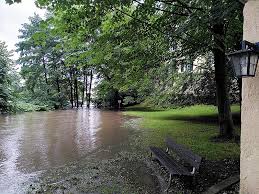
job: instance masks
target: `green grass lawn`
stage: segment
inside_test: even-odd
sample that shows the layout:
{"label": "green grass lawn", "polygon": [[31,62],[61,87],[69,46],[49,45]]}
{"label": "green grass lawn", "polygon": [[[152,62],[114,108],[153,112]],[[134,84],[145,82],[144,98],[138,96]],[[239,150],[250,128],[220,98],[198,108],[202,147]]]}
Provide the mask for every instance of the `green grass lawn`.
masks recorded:
{"label": "green grass lawn", "polygon": [[[217,109],[215,106],[205,105],[198,105],[182,108],[165,110],[159,109],[154,109],[137,105],[138,106],[128,107],[125,113],[126,115],[142,117],[143,119],[140,125],[141,128],[146,129],[142,131],[144,135],[143,140],[144,146],[155,145],[164,147],[164,138],[168,136],[176,140],[177,142],[185,145],[191,149],[196,153],[209,160],[214,160],[228,158],[238,159],[240,154],[240,146],[233,142],[216,143],[211,141],[211,138],[216,136],[218,134]],[[231,107],[234,115],[234,121],[238,121],[239,110],[240,112],[239,106],[235,105]],[[235,127],[238,134],[240,130],[238,123]]]}

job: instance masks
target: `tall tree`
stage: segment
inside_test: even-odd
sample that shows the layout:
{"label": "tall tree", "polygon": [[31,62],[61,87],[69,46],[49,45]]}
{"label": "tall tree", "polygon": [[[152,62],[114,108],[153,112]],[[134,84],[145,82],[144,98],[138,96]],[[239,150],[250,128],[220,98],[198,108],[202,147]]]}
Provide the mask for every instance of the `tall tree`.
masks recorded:
{"label": "tall tree", "polygon": [[[177,49],[173,52],[175,59],[192,56],[194,59],[199,56],[205,55],[212,52],[214,56],[215,77],[217,88],[217,101],[218,107],[220,136],[230,138],[234,135],[234,131],[230,108],[230,104],[228,96],[228,75],[225,55],[226,51],[232,50],[236,41],[232,40],[243,36],[240,28],[242,21],[242,5],[235,0],[196,0],[164,1],[160,0],[140,1],[136,0],[130,1],[75,1],[71,7],[71,2],[67,0],[37,0],[39,5],[52,7],[54,11],[54,15],[57,15],[61,21],[57,27],[70,35],[75,43],[81,41],[90,43],[90,50],[95,50],[99,49],[100,51],[88,54],[92,61],[92,65],[101,72],[106,68],[110,68],[113,64],[118,66],[117,70],[122,70],[125,64],[121,58],[117,56],[115,50],[125,51],[125,44],[129,43],[128,47],[134,47],[133,51],[130,55],[136,57],[135,53],[142,54],[137,51],[139,47],[138,42],[131,42],[133,33],[128,33],[131,28],[137,31],[142,31],[138,35],[148,34],[150,38],[156,39],[160,37],[167,39],[170,44],[169,51],[176,47]],[[103,75],[113,80],[119,80],[119,71],[114,70],[111,76],[104,72]],[[130,59],[131,64],[142,64],[135,67],[145,71],[143,62],[139,60]],[[123,37],[120,37],[121,32],[114,30],[120,28],[121,23],[127,24],[124,28],[127,35]],[[114,19],[110,20],[116,23],[115,28],[111,27],[112,23],[103,24],[109,15]],[[130,18],[130,22],[125,22],[125,18]],[[109,32],[117,32],[113,37]],[[98,46],[98,43],[107,42]],[[61,25],[64,23],[69,23],[69,25]],[[148,48],[149,44],[145,44],[146,48]],[[151,56],[151,59],[158,59]],[[108,50],[114,52],[106,52]]]}
{"label": "tall tree", "polygon": [[215,69],[216,89],[219,118],[220,136],[225,137],[230,137],[230,139],[233,135],[234,128],[233,121],[231,113],[229,95],[229,86],[228,69],[226,65],[226,43],[225,45],[226,37],[226,24],[223,17],[219,16],[219,11],[218,7],[224,7],[224,3],[220,0],[212,0],[212,6],[211,10],[212,20],[211,24],[213,36],[214,45],[213,49]]}
{"label": "tall tree", "polygon": [[57,108],[64,106],[69,98],[69,92],[67,92],[66,85],[68,85],[67,78],[69,71],[64,64],[64,52],[62,48],[62,41],[60,37],[56,36],[53,32],[53,27],[37,15],[33,15],[35,16],[29,18],[29,23],[23,24],[23,26],[20,30],[21,35],[19,37],[20,41],[17,45],[17,51],[20,52],[20,56],[18,62],[22,65],[21,70],[21,74],[24,78],[26,87],[28,91],[29,96],[27,98],[36,103],[45,104]]}
{"label": "tall tree", "polygon": [[10,104],[7,102],[12,99],[11,98],[9,88],[10,87],[9,82],[9,73],[11,69],[12,61],[10,58],[11,56],[11,52],[8,51],[7,46],[4,41],[0,41],[0,113],[3,112],[7,111]]}

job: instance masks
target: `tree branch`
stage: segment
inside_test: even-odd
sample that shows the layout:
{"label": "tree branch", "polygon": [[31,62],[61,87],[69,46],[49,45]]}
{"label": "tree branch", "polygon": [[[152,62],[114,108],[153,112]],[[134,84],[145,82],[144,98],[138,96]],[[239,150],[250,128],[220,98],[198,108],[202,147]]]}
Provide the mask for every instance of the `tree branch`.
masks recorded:
{"label": "tree branch", "polygon": [[[115,7],[111,8],[114,9],[115,9],[115,10],[120,12],[125,15],[127,15],[127,16],[132,18],[133,19],[145,24],[159,32],[167,36],[168,36],[168,33],[165,32],[153,25],[146,21],[142,20],[139,19],[123,11],[122,10]],[[193,42],[187,39],[182,37],[179,35],[173,35],[175,36],[171,36],[177,38],[186,42],[190,44],[195,47],[196,47],[200,44],[196,42],[196,43]],[[202,46],[204,45],[199,45]]]}
{"label": "tree branch", "polygon": [[[164,12],[174,15],[183,16],[189,16],[189,14],[185,13],[173,12],[166,10],[155,7],[151,7],[152,9]],[[140,2],[136,0],[132,0],[135,2],[139,4],[140,5],[146,6],[145,5],[145,4]]]}
{"label": "tree branch", "polygon": [[244,5],[246,5],[244,4],[248,1],[244,0],[237,0]]}
{"label": "tree branch", "polygon": [[[204,11],[204,9],[197,7],[190,6],[185,3],[181,2],[183,1],[177,0],[156,0],[156,1],[164,3],[170,5],[172,5],[180,7],[187,9],[187,10],[191,15],[193,9],[194,10]],[[177,5],[173,4],[175,2],[179,4],[181,5]]]}

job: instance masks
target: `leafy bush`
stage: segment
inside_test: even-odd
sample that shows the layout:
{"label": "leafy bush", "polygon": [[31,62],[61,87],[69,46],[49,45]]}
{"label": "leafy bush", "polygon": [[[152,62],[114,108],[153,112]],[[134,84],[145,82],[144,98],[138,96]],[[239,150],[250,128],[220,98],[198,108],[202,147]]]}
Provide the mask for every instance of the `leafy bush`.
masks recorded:
{"label": "leafy bush", "polygon": [[31,103],[23,102],[19,102],[15,103],[15,104],[12,110],[14,112],[25,112],[40,111],[45,111],[49,110],[49,109],[47,105],[36,105]]}
{"label": "leafy bush", "polygon": [[[209,104],[216,105],[216,90],[215,73],[213,69],[213,64],[211,60],[206,60],[208,61],[203,64],[202,68],[198,67],[192,71],[185,71],[181,73],[169,66],[165,66],[155,70],[149,74],[156,76],[151,76],[153,83],[150,90],[151,92],[146,94],[145,103],[153,106],[160,107],[173,107],[190,105],[199,104]],[[230,99],[231,103],[239,103],[239,90],[237,80],[230,75]]]}
{"label": "leafy bush", "polygon": [[101,107],[116,108],[118,107],[118,101],[120,98],[118,90],[114,89],[109,83],[104,81],[105,82],[102,82],[97,86],[95,90],[96,92],[96,96],[93,100],[94,104],[96,104],[97,107]]}
{"label": "leafy bush", "polygon": [[123,105],[125,106],[132,105],[136,104],[136,99],[134,97],[130,96],[125,96],[123,100]]}

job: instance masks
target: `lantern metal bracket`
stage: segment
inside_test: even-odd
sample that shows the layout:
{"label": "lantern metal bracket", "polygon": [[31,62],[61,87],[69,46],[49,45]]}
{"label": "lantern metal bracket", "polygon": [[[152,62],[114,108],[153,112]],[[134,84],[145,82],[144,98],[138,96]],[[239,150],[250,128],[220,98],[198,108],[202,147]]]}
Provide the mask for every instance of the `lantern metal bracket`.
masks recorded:
{"label": "lantern metal bracket", "polygon": [[259,52],[259,42],[253,43],[252,43],[248,41],[244,40],[243,42],[242,40],[242,50],[246,50],[249,49],[253,50],[257,52]]}

